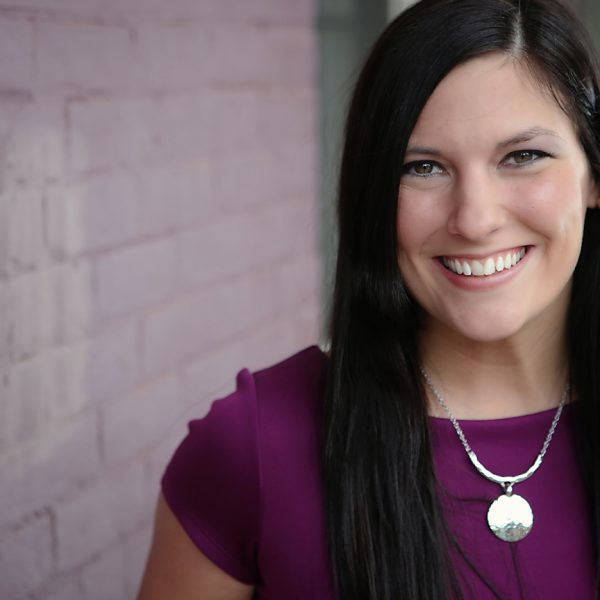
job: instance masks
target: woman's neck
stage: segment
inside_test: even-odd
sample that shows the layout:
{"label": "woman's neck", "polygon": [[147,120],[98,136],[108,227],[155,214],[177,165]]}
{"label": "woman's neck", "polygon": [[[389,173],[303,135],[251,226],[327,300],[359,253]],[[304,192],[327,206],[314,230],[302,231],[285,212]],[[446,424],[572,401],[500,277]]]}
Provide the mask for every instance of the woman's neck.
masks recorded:
{"label": "woman's neck", "polygon": [[[568,371],[564,328],[550,327],[537,330],[535,335],[530,331],[523,331],[509,339],[491,342],[479,342],[462,337],[438,323],[430,323],[420,338],[420,352],[422,364],[429,374],[433,382],[445,399],[452,413],[459,419],[491,419],[523,415],[541,411],[557,406],[566,382]],[[447,416],[430,393],[430,414],[437,416]]]}

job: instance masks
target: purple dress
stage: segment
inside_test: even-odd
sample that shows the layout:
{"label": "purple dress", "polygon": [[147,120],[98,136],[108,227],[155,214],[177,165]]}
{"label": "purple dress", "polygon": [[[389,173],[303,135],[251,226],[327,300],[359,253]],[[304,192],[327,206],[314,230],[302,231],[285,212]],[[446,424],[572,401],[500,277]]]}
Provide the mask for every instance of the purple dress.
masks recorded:
{"label": "purple dress", "polygon": [[[256,585],[258,599],[281,600],[335,600],[326,534],[319,448],[322,393],[327,358],[317,347],[311,347],[275,366],[251,375],[246,369],[238,375],[236,392],[214,404],[206,418],[189,423],[189,433],[171,459],[161,483],[165,499],[191,539],[210,560],[239,581]],[[573,423],[576,406],[568,405],[564,412],[541,468],[529,479],[514,488],[531,503],[535,520],[531,533],[522,541],[510,544],[496,538],[487,527],[486,515],[489,504],[502,490],[475,472],[448,419],[430,418],[436,472],[444,490],[442,500],[447,520],[468,561],[458,553],[452,557],[466,598],[481,600],[495,598],[486,582],[490,582],[503,599],[593,599],[595,574],[589,512],[574,450]],[[461,421],[464,432],[484,466],[499,474],[516,474],[527,469],[539,451],[555,411],[551,410],[520,417],[489,421]]]}

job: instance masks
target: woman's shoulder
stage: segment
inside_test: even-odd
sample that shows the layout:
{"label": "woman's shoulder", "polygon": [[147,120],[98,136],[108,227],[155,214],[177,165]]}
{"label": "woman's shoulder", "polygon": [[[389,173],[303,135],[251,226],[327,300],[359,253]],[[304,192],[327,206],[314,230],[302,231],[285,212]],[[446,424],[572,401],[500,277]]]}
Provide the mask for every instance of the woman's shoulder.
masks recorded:
{"label": "woman's shoulder", "polygon": [[293,355],[269,367],[252,372],[246,368],[239,371],[236,378],[236,388],[233,393],[214,401],[207,416],[190,422],[190,428],[192,432],[208,418],[213,421],[220,421],[228,424],[228,428],[234,427],[238,424],[247,426],[259,413],[264,418],[272,410],[280,410],[286,407],[308,408],[315,407],[321,401],[325,380],[327,356],[318,346],[314,345],[304,349]]}
{"label": "woman's shoulder", "polygon": [[236,392],[214,402],[206,416],[189,422],[189,432],[172,457],[161,480],[165,500],[192,540],[215,564],[240,581],[254,583],[257,575],[254,553],[261,529],[269,528],[260,512],[264,497],[277,498],[277,482],[282,481],[280,470],[284,465],[286,472],[297,472],[297,465],[311,462],[318,471],[318,453],[317,432],[320,421],[320,406],[327,360],[326,355],[316,346],[312,346],[272,366],[253,373],[245,369],[238,374]]}
{"label": "woman's shoulder", "polygon": [[224,397],[216,399],[205,416],[191,420],[188,425],[189,431],[188,438],[199,439],[199,446],[238,443],[253,436],[251,431],[273,423],[275,419],[280,427],[286,424],[281,418],[286,418],[288,425],[293,425],[300,412],[310,417],[317,413],[322,400],[327,362],[327,355],[315,344],[269,367],[253,372],[245,368],[237,373],[235,391]]}
{"label": "woman's shoulder", "polygon": [[300,399],[316,400],[320,399],[325,377],[327,358],[324,352],[316,345],[307,348],[272,366],[256,372],[252,375],[254,382],[256,395],[260,404],[269,403],[279,404]]}

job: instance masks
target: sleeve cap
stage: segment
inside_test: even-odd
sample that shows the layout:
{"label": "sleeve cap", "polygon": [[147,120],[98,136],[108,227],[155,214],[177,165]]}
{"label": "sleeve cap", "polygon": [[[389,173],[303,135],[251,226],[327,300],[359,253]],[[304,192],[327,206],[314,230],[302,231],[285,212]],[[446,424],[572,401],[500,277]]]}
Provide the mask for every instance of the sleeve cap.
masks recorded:
{"label": "sleeve cap", "polygon": [[188,433],[173,455],[162,478],[162,491],[167,503],[195,545],[214,563],[235,578],[245,583],[255,583],[258,578],[255,555],[260,525],[260,482],[257,437],[256,393],[253,377],[247,370],[238,373],[236,391],[227,397],[214,402],[208,414],[202,419],[190,421]]}

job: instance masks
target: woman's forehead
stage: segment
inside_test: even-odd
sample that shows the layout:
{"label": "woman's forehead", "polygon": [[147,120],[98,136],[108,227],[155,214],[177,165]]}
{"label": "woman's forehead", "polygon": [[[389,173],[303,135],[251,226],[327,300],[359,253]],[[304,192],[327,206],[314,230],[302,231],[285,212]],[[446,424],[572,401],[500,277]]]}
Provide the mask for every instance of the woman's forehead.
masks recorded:
{"label": "woman's forehead", "polygon": [[534,129],[554,131],[559,135],[575,136],[575,126],[543,81],[532,74],[531,70],[510,56],[498,53],[493,53],[474,58],[454,68],[438,85],[424,106],[410,137],[409,145],[426,144],[432,139],[491,136],[498,142],[521,131]]}

